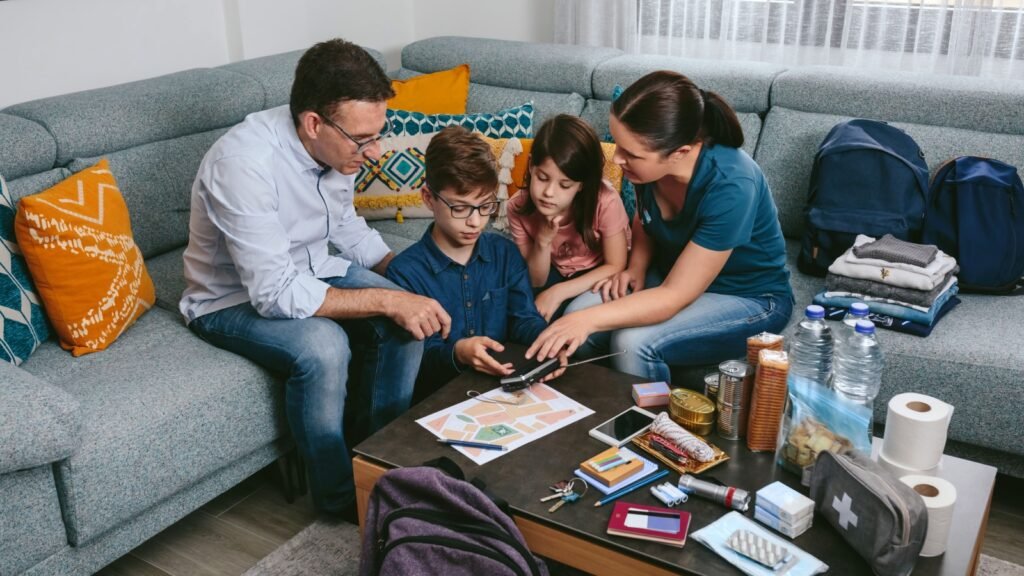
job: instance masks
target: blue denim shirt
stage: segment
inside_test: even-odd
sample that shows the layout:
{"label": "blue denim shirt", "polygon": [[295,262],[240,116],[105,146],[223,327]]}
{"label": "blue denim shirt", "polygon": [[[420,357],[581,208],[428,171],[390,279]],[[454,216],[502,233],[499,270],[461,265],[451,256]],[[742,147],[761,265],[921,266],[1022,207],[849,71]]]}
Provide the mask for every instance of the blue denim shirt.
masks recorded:
{"label": "blue denim shirt", "polygon": [[393,259],[387,269],[386,277],[400,286],[414,293],[430,297],[438,301],[451,316],[452,322],[449,338],[443,341],[439,334],[426,339],[420,375],[435,383],[446,382],[462,371],[454,357],[454,347],[457,340],[475,336],[487,336],[501,343],[511,341],[529,346],[548,325],[536,308],[525,263],[513,241],[492,233],[481,234],[470,260],[463,266],[453,261],[441,251],[431,236],[432,224],[420,240]]}

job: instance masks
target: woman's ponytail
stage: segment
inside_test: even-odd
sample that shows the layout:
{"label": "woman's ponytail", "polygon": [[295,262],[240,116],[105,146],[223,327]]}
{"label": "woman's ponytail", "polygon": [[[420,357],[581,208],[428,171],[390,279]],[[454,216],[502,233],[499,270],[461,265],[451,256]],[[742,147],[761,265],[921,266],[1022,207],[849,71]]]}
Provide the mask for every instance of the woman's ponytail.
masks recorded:
{"label": "woman's ponytail", "polygon": [[711,144],[721,144],[735,148],[741,148],[744,142],[744,137],[740,123],[734,110],[715,92],[699,90],[704,102],[704,108],[702,125],[703,139]]}

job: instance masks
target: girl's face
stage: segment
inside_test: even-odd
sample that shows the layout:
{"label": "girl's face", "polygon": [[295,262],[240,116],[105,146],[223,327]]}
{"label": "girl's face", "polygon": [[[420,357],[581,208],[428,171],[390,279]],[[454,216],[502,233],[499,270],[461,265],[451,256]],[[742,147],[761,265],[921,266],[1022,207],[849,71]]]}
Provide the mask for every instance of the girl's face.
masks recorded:
{"label": "girl's face", "polygon": [[553,217],[566,213],[572,205],[573,200],[583,184],[566,177],[551,158],[546,158],[542,163],[530,167],[530,194],[537,211],[546,217]]}
{"label": "girl's face", "polygon": [[610,114],[609,123],[609,130],[613,137],[616,144],[616,149],[612,161],[623,168],[623,174],[631,183],[638,184],[653,182],[658,180],[670,173],[672,155],[664,156],[660,153],[650,149],[645,141],[631,131],[614,116]]}

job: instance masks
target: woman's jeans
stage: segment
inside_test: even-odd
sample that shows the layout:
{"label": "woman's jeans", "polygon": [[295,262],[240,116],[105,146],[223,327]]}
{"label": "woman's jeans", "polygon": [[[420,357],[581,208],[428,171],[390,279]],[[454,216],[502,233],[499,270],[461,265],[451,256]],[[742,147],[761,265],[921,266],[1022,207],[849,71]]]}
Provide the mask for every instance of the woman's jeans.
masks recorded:
{"label": "woman's jeans", "polygon": [[[624,354],[612,357],[609,362],[616,370],[635,375],[650,381],[671,381],[670,366],[695,366],[717,363],[730,358],[740,358],[746,354],[746,338],[764,331],[779,333],[786,327],[792,313],[793,301],[789,295],[766,295],[755,297],[732,296],[706,292],[670,319],[658,324],[592,334],[576,353],[581,359],[626,350]],[[566,315],[601,303],[601,295],[587,292],[574,299],[567,309]],[[649,272],[645,288],[660,285],[663,280],[660,276]]]}
{"label": "woman's jeans", "polygon": [[[243,356],[285,378],[285,401],[287,418],[293,436],[308,466],[311,490],[315,505],[324,511],[337,513],[353,504],[355,496],[351,460],[344,437],[344,428],[350,428],[353,442],[366,437],[408,409],[423,349],[422,344],[385,317],[340,321],[319,317],[300,319],[271,319],[262,317],[250,304],[245,303],[204,315],[192,321],[188,327],[211,344]],[[346,276],[323,279],[331,285],[343,289],[372,288],[401,289],[381,276],[357,265],[351,265]],[[352,391],[355,403],[348,412],[353,421],[344,423],[347,394]]]}

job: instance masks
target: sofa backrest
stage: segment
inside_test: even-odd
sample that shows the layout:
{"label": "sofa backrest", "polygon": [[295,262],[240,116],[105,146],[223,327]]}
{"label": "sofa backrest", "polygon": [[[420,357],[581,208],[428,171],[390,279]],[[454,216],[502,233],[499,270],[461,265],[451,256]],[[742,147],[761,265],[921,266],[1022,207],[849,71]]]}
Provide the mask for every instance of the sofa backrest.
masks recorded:
{"label": "sofa backrest", "polygon": [[904,130],[918,142],[933,175],[944,161],[963,154],[995,158],[1024,169],[1024,81],[982,79],[893,72],[865,71],[837,67],[815,66],[788,70],[776,77],[771,90],[771,106],[764,123],[755,158],[766,174],[779,209],[781,223],[785,236],[796,238],[803,234],[803,210],[816,148],[835,123],[855,117],[886,121]]}

